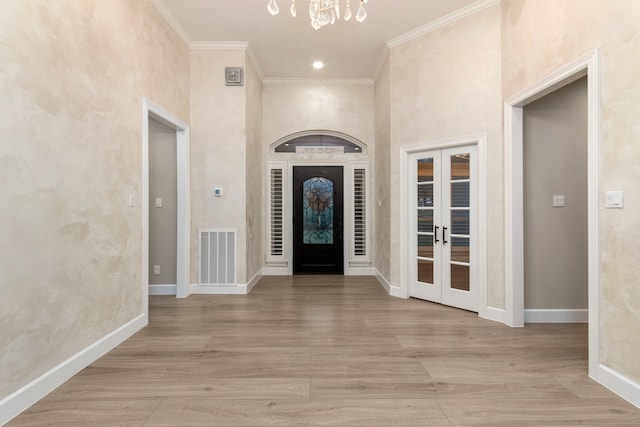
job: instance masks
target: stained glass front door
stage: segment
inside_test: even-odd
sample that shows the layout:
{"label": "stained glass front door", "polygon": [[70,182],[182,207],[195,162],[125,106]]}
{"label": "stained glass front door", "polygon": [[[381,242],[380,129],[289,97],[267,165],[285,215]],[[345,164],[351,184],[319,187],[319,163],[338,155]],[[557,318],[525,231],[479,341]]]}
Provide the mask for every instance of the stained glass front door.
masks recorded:
{"label": "stained glass front door", "polygon": [[303,184],[302,192],[303,192],[303,243],[306,244],[333,244],[334,238],[333,216],[334,206],[333,200],[334,186],[332,181],[323,177],[313,177],[306,180]]}
{"label": "stained glass front door", "polygon": [[335,166],[295,166],[293,170],[293,209],[294,243],[293,266],[294,274],[343,274],[343,248],[342,229],[343,207],[343,168]]}

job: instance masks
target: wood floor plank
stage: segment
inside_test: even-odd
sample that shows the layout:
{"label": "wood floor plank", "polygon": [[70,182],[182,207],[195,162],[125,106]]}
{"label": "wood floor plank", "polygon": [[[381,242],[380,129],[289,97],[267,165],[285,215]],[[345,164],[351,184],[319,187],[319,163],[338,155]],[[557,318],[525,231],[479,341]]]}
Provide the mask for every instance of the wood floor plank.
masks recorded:
{"label": "wood floor plank", "polygon": [[335,400],[316,399],[312,400],[275,400],[269,401],[233,400],[229,401],[211,400],[168,401],[162,402],[144,426],[174,427],[179,426],[236,426],[256,425],[289,426],[325,426],[338,425],[361,426],[443,426],[449,424],[435,400],[387,399],[376,400],[364,399],[345,399]]}
{"label": "wood floor plank", "polygon": [[150,324],[10,422],[7,426],[106,426],[314,426],[407,426],[440,425],[452,426],[549,425],[640,425],[640,411],[588,378],[587,324],[535,324],[516,329],[479,318],[476,314],[419,300],[390,298],[374,277],[332,276],[263,277],[249,295],[194,295],[182,300],[167,296],[150,296]]}
{"label": "wood floor plank", "polygon": [[605,425],[640,425],[640,411],[628,403],[620,399],[552,399],[542,400],[520,399],[495,399],[491,398],[482,400],[460,399],[441,399],[437,401],[448,418],[453,423],[473,425],[481,424],[494,425],[562,425],[563,423]]}
{"label": "wood floor plank", "polygon": [[511,399],[575,399],[575,395],[553,379],[524,379],[492,377],[494,378],[479,377],[436,379],[425,376],[416,376],[409,377],[371,378],[311,378],[311,397],[316,398],[401,398],[453,398],[462,399],[479,398],[489,395],[494,398]]}

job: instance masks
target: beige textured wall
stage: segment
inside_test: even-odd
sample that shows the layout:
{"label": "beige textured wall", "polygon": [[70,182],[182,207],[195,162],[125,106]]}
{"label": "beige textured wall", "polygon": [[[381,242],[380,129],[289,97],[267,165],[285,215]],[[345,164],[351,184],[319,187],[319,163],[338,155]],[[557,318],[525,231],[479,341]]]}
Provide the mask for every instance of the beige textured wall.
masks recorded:
{"label": "beige textured wall", "polygon": [[283,137],[297,132],[316,129],[331,130],[345,133],[359,139],[370,147],[374,146],[374,87],[370,85],[277,85],[270,84],[263,87],[263,141],[268,153],[269,145]]}
{"label": "beige textured wall", "polygon": [[375,212],[375,222],[373,240],[375,247],[375,259],[374,264],[380,274],[389,282],[390,276],[390,214],[391,204],[390,177],[389,173],[390,169],[390,90],[391,86],[390,75],[390,63],[388,57],[376,81],[375,92],[375,137],[376,141],[375,164],[375,190],[372,202],[372,208]]}
{"label": "beige textured wall", "polygon": [[464,20],[455,23],[391,50],[391,136],[390,165],[391,187],[390,278],[392,283],[398,285],[400,281],[400,193],[400,170],[399,147],[417,143],[481,133],[487,134],[487,246],[486,250],[487,262],[488,305],[504,309],[504,228],[502,118],[500,67],[501,63],[500,6],[494,6]]}
{"label": "beige textured wall", "polygon": [[[189,117],[188,89],[189,79],[187,49],[146,0],[74,1],[3,0],[0,5],[0,181],[2,185],[0,256],[0,400],[119,327],[143,313],[141,170],[142,97],[148,98],[183,120]],[[128,193],[136,194],[137,206],[128,208]]]}
{"label": "beige textured wall", "polygon": [[[237,283],[246,283],[246,241],[246,156],[247,149],[246,112],[246,86],[225,86],[225,67],[245,66],[245,51],[192,51],[191,56],[191,125],[190,136],[191,154],[191,283],[198,283],[198,249],[199,241],[198,230],[208,228],[232,228],[237,230],[237,254],[236,277]],[[223,187],[223,197],[213,197],[214,187]]]}
{"label": "beige textured wall", "polygon": [[640,206],[637,202],[639,193],[640,171],[637,160],[640,156],[640,146],[637,142],[640,131],[640,103],[640,86],[637,81],[640,74],[640,32],[637,27],[640,20],[640,2],[632,0],[603,1],[599,0],[507,0],[503,4],[503,94],[505,99],[531,86],[552,72],[585,54],[600,48],[601,86],[599,182],[601,201],[605,190],[624,190],[626,207],[622,210],[605,210],[600,203],[598,228],[600,233],[599,269],[600,297],[599,307],[600,319],[599,329],[601,339],[600,362],[640,382],[640,366],[637,362],[640,351],[640,275],[636,262],[640,257]]}
{"label": "beige textured wall", "polygon": [[262,135],[262,87],[261,80],[249,58],[247,56],[245,70],[246,92],[246,111],[247,147],[246,170],[247,179],[246,200],[247,211],[246,215],[247,241],[246,245],[247,257],[247,281],[251,280],[260,270],[265,262],[263,242],[264,238],[263,231],[264,227],[263,212],[263,190],[262,186],[263,178]]}

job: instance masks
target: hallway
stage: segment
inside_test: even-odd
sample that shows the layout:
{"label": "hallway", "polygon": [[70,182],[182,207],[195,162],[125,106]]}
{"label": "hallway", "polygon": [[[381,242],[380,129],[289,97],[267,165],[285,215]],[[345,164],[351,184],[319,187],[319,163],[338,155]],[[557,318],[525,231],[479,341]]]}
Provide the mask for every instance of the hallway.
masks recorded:
{"label": "hallway", "polygon": [[289,426],[322,425],[348,426],[491,425],[640,425],[640,411],[587,377],[587,326],[583,324],[535,324],[519,330],[478,318],[476,314],[413,299],[405,300],[389,297],[374,277],[310,276],[263,277],[248,296],[218,296],[194,295],[181,301],[172,297],[150,297],[150,325],[12,421],[7,426]]}

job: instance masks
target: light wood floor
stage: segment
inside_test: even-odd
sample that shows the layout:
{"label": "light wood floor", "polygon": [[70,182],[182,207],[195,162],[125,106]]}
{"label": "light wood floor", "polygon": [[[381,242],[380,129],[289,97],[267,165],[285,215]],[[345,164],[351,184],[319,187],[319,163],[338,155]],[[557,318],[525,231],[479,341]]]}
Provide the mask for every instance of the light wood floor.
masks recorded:
{"label": "light wood floor", "polygon": [[480,319],[475,314],[413,299],[405,300],[389,297],[374,278],[352,278],[327,276],[264,277],[248,296],[192,296],[182,301],[171,297],[152,297],[150,301],[150,325],[8,424],[12,426],[308,426],[537,425],[640,425],[640,411],[587,378],[587,326],[579,324],[561,325],[530,325],[523,329],[512,329],[497,323]]}

